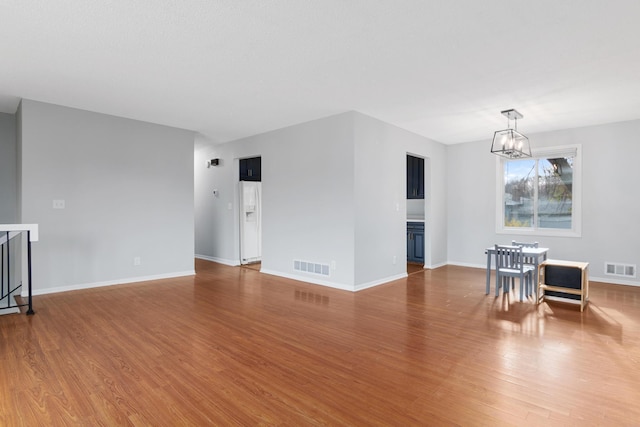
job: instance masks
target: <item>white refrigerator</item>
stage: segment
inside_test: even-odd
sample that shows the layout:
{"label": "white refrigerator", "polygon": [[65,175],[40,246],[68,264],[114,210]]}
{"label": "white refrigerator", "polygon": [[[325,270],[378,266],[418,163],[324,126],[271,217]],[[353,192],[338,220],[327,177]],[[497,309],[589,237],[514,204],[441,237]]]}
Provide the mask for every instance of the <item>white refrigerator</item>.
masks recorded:
{"label": "white refrigerator", "polygon": [[240,211],[240,248],[241,264],[247,264],[261,261],[261,186],[261,182],[243,181],[239,181]]}

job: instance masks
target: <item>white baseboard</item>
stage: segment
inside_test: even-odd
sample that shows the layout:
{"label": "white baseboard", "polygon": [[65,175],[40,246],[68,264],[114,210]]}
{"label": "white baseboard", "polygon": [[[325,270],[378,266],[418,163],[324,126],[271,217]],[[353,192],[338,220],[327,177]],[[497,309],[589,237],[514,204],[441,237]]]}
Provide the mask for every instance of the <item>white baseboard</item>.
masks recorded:
{"label": "white baseboard", "polygon": [[[21,312],[20,308],[18,307],[17,306],[17,301],[16,301],[13,293],[8,295],[4,298],[9,298],[9,302],[12,307],[8,308],[1,308],[0,311],[0,315],[11,314],[16,314]],[[3,299],[3,304],[7,304],[6,303]],[[13,292],[17,294],[17,291]]]}
{"label": "white baseboard", "polygon": [[452,262],[448,262],[442,265],[449,265],[465,267],[474,268],[485,269],[487,268],[486,264],[480,264],[466,263]]}
{"label": "white baseboard", "polygon": [[635,286],[637,287],[640,286],[640,283],[636,282],[606,277],[599,277],[589,276],[589,281],[607,283],[620,285]]}
{"label": "white baseboard", "polygon": [[351,286],[319,279],[312,277],[292,274],[269,270],[261,269],[260,272],[263,273],[308,283],[313,284],[325,286],[337,289],[349,291],[353,292],[355,289]]}
{"label": "white baseboard", "polygon": [[[75,290],[87,289],[99,287],[109,286],[148,281],[180,277],[196,275],[194,270],[188,270],[190,271],[168,273],[164,274],[147,276],[143,276],[131,278],[126,278],[115,280],[72,285],[68,286],[55,287],[43,289],[32,289],[32,295],[40,295],[63,292]],[[22,297],[28,297],[28,291],[23,290],[21,294]]]}
{"label": "white baseboard", "polygon": [[434,269],[442,267],[448,265],[448,263],[444,262],[440,263],[439,263],[428,266],[425,265],[424,269]]}
{"label": "white baseboard", "polygon": [[355,292],[408,277],[406,273],[402,273],[397,275],[374,281],[358,285],[352,286],[337,283],[306,276],[292,274],[262,269],[259,272],[276,276],[283,277],[308,283],[325,286],[346,291]]}
{"label": "white baseboard", "polygon": [[195,258],[204,260],[209,261],[215,262],[226,265],[231,266],[237,266],[241,265],[240,261],[238,260],[232,260],[224,259],[216,257],[210,257],[210,256],[195,254]]}
{"label": "white baseboard", "polygon": [[355,291],[359,291],[373,287],[383,284],[402,279],[408,277],[408,273],[402,273],[397,275],[386,277],[386,278],[373,281],[355,286]]}

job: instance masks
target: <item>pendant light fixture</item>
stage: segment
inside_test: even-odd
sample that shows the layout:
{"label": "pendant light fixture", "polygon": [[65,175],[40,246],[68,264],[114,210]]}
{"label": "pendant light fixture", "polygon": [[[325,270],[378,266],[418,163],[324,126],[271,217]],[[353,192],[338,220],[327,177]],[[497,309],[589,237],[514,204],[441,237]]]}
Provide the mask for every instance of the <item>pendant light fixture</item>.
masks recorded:
{"label": "pendant light fixture", "polygon": [[[508,128],[503,130],[496,131],[494,134],[491,152],[497,155],[511,159],[515,159],[525,157],[531,157],[531,150],[529,140],[527,137],[517,131],[517,120],[523,118],[523,115],[514,109],[501,111],[501,113],[508,118]],[[510,129],[510,121],[515,120],[515,127]]]}

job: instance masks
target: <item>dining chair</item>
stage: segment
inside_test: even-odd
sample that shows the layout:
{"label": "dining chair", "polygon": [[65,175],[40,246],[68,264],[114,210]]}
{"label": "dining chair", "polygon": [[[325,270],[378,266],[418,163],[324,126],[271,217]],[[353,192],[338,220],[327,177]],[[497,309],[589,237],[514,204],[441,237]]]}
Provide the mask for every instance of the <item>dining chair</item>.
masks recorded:
{"label": "dining chair", "polygon": [[[540,243],[536,242],[519,242],[513,239],[511,245],[514,246],[520,246],[524,248],[538,248]],[[535,261],[532,257],[528,256],[524,256],[524,261],[525,265],[529,265],[535,268]],[[533,284],[531,291],[528,295],[531,295],[534,287],[537,288],[537,284]],[[513,280],[512,283],[513,285]]]}
{"label": "dining chair", "polygon": [[501,286],[504,292],[509,292],[509,287],[510,279],[514,279],[518,277],[520,281],[520,301],[523,301],[524,294],[530,295],[532,294],[534,266],[523,263],[522,246],[515,246],[499,245],[495,244],[496,270],[496,295],[497,297]]}

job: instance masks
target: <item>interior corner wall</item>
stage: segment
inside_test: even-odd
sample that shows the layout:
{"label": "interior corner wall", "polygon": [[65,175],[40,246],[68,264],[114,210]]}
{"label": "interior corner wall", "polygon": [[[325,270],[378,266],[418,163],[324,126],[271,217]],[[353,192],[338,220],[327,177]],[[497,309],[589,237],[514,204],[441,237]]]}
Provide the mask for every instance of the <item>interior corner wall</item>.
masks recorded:
{"label": "interior corner wall", "polygon": [[[429,243],[426,252],[429,256],[428,267],[442,264],[446,259],[446,218],[445,149],[441,144],[356,112],[347,112],[232,142],[198,149],[195,154],[196,222],[196,252],[200,257],[233,265],[239,265],[237,206],[238,158],[262,156],[263,216],[263,253],[262,270],[269,273],[348,290],[356,290],[406,275],[406,154],[410,152],[426,158],[431,178],[426,184]],[[293,271],[295,259],[334,265],[329,278]],[[206,161],[219,157],[221,165],[207,168]]]}
{"label": "interior corner wall", "polygon": [[406,276],[406,192],[405,188],[406,178],[406,154],[401,148],[402,144],[388,139],[388,124],[361,114],[355,114],[354,130],[355,150],[354,174],[355,178],[355,282],[358,289]]}
{"label": "interior corner wall", "polygon": [[410,153],[425,158],[426,171],[425,176],[425,231],[428,259],[424,262],[428,268],[443,263],[446,258],[446,236],[442,231],[446,226],[445,182],[444,177],[445,152],[444,145],[363,114],[355,113],[355,245],[356,287],[363,288],[406,275],[407,242],[406,184],[406,154]]}
{"label": "interior corner wall", "polygon": [[[353,267],[354,237],[353,117],[349,112],[276,130],[262,134],[198,150],[195,155],[196,207],[196,254],[201,257],[233,265],[239,265],[238,196],[238,159],[256,156],[262,157],[262,271],[273,274],[353,291],[354,273]],[[294,270],[294,259],[336,266],[328,277]],[[220,158],[219,166],[207,168],[206,161],[213,158]],[[218,196],[213,196],[213,189],[218,189]]]}
{"label": "interior corner wall", "polygon": [[[39,224],[39,241],[33,245],[33,285],[35,294],[166,277],[194,274],[193,132],[169,127],[28,100],[23,100],[20,107],[19,142],[21,153],[21,222]],[[64,209],[53,209],[53,200],[64,200]],[[134,258],[139,258],[139,265],[134,265]]]}
{"label": "interior corner wall", "polygon": [[[0,224],[18,224],[18,182],[17,167],[18,151],[16,127],[16,115],[4,113],[0,113]],[[10,282],[9,285],[12,289],[19,285],[22,279],[22,264],[20,255],[21,237],[17,237],[12,240],[10,248],[10,257],[3,256],[0,260],[1,271],[5,272],[8,266],[13,273],[9,278]]]}
{"label": "interior corner wall", "polygon": [[[226,207],[220,201],[220,212],[214,212],[215,208],[215,202],[220,199],[223,194],[226,200],[227,195],[226,191],[220,193],[220,190],[227,190],[220,183],[221,177],[210,179],[212,175],[216,175],[227,166],[223,161],[216,167],[210,167],[207,162],[210,160],[209,153],[210,149],[206,146],[199,146],[194,151],[194,225],[195,229],[194,244],[194,249],[196,257],[212,257],[216,253],[221,256],[222,254],[214,249],[215,236],[219,236],[221,234],[214,230],[215,218],[220,218],[225,212]],[[217,197],[213,195],[214,188],[219,191]],[[231,261],[225,261],[218,259],[219,262],[234,263]],[[232,228],[230,226],[221,226],[222,229]],[[234,203],[232,199],[229,203]]]}
{"label": "interior corner wall", "polygon": [[427,246],[425,250],[425,268],[435,268],[445,265],[447,261],[448,246],[447,231],[449,216],[447,201],[447,167],[446,146],[438,142],[426,139],[401,129],[403,133],[408,133],[405,141],[407,152],[425,158],[425,239]]}
{"label": "interior corner wall", "polygon": [[0,113],[0,223],[15,224],[18,220],[18,193],[17,170],[17,147],[16,118],[15,114]]}
{"label": "interior corner wall", "polygon": [[478,267],[486,266],[485,248],[499,242],[504,243],[511,237],[499,236],[495,233],[496,161],[496,156],[490,153],[489,149],[491,141],[475,142],[451,145],[447,146],[448,220],[447,234],[448,238],[448,263]]}
{"label": "interior corner wall", "polygon": [[[640,169],[636,164],[640,154],[640,120],[569,129],[528,135],[533,147],[547,147],[580,144],[582,148],[582,237],[565,237],[535,236],[541,246],[550,247],[549,258],[588,262],[590,278],[607,282],[640,285],[640,277],[621,279],[603,274],[605,262],[640,265],[640,241],[637,237],[640,230],[635,220],[640,214],[640,199],[635,196],[640,178]],[[531,236],[512,234],[497,234],[495,229],[496,181],[496,157],[489,152],[490,140],[447,146],[448,163],[449,261],[453,264],[466,265],[484,268],[486,264],[485,248],[496,243],[507,243],[513,240],[533,240]]]}

